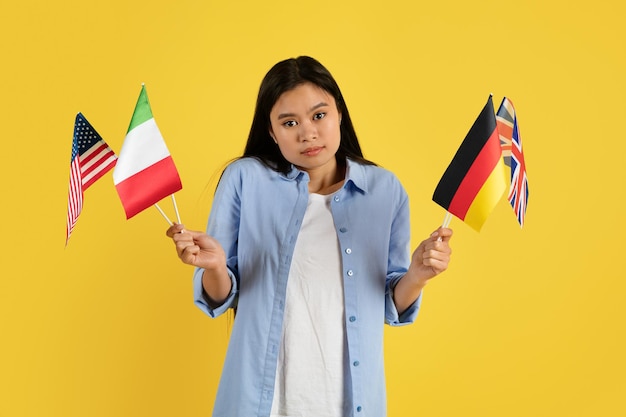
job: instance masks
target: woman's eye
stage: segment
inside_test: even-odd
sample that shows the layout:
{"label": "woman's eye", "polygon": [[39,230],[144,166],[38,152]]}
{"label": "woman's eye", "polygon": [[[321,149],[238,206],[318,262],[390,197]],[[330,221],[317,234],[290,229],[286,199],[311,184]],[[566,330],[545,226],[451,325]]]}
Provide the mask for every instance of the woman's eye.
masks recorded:
{"label": "woman's eye", "polygon": [[316,113],[314,116],[314,120],[318,120],[324,118],[326,114],[325,112],[319,112],[321,113]]}
{"label": "woman's eye", "polygon": [[291,127],[296,126],[297,123],[293,120],[290,120],[285,122],[282,124],[286,127]]}

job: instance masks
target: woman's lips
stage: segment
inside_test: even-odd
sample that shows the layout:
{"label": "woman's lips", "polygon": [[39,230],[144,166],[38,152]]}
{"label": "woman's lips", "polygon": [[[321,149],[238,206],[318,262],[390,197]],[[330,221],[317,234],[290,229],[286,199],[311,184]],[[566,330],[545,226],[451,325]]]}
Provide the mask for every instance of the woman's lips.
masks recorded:
{"label": "woman's lips", "polygon": [[302,152],[300,152],[304,155],[309,156],[315,156],[319,154],[322,151],[323,147],[312,147],[306,149]]}

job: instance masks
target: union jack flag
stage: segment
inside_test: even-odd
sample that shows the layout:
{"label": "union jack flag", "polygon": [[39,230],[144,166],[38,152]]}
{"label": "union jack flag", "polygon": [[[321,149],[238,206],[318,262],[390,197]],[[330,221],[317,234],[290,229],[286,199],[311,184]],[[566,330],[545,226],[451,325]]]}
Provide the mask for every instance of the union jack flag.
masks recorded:
{"label": "union jack flag", "polygon": [[75,122],[70,169],[70,179],[68,201],[68,209],[66,223],[66,246],[83,206],[83,192],[116,165],[117,158],[115,154],[81,113],[77,113]]}
{"label": "union jack flag", "polygon": [[522,142],[518,127],[516,114],[513,104],[508,98],[504,97],[496,116],[496,120],[505,164],[510,167],[511,177],[511,182],[507,199],[510,203],[520,224],[520,227],[523,227],[529,194],[526,168],[522,146]]}

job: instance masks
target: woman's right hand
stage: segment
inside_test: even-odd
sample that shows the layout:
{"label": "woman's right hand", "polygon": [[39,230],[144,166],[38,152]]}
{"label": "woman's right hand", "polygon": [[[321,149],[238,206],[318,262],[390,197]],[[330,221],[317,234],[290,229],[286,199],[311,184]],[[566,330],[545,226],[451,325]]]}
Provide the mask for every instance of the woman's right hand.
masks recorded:
{"label": "woman's right hand", "polygon": [[218,270],[225,267],[226,263],[226,257],[223,249],[217,240],[203,232],[187,230],[182,224],[174,224],[167,230],[166,235],[174,241],[178,256],[183,263],[202,268],[206,270]]}

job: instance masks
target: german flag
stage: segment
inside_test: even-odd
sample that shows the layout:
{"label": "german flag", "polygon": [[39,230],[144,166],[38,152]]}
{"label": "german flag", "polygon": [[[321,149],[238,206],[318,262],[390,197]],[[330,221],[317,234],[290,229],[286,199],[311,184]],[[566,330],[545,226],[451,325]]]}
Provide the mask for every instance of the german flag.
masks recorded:
{"label": "german flag", "polygon": [[485,106],[469,131],[438,184],[433,195],[433,200],[438,204],[479,232],[485,221],[506,190],[507,183],[501,148],[492,99],[491,95]]}

